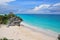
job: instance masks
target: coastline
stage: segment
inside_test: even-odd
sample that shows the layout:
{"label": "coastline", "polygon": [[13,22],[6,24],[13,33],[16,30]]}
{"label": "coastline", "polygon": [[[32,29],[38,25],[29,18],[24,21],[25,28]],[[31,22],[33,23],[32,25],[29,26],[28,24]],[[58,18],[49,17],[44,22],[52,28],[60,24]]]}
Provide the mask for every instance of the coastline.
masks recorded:
{"label": "coastline", "polygon": [[57,38],[57,36],[58,34],[52,31],[53,32],[49,31],[44,30],[46,29],[41,29],[40,27],[40,29],[30,26],[25,23],[21,23],[21,26],[20,27],[16,26],[10,26],[8,29],[5,25],[1,25],[5,27],[1,27],[0,30],[0,38],[5,37],[6,37],[9,39],[19,40],[17,39],[25,40],[56,40]]}
{"label": "coastline", "polygon": [[[25,27],[37,32],[40,32],[47,35],[52,36],[55,37],[53,36],[58,36],[59,33],[60,35],[60,33],[53,31],[49,29],[39,28],[37,26],[33,26],[28,24],[24,22],[20,23],[26,26]],[[51,34],[52,35],[50,35],[50,34]]]}

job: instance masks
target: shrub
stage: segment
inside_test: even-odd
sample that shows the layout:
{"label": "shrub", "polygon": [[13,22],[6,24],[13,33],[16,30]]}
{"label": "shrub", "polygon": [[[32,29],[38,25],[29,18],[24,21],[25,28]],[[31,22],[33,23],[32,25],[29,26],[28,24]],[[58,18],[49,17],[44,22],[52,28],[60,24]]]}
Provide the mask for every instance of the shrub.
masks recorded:
{"label": "shrub", "polygon": [[9,40],[7,38],[3,38],[3,40]]}
{"label": "shrub", "polygon": [[6,38],[1,38],[0,40],[9,40]]}
{"label": "shrub", "polygon": [[14,14],[12,13],[14,12],[10,12],[7,16],[7,14],[3,15],[0,15],[0,24],[7,24],[10,18],[15,17],[19,18],[22,22],[23,20],[19,17],[18,17]]}

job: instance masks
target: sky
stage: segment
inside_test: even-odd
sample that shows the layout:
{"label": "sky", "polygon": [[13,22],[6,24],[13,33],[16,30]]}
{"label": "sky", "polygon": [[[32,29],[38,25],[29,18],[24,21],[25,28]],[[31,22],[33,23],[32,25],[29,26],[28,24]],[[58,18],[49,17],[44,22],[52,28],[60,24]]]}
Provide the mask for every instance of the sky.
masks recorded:
{"label": "sky", "polygon": [[0,13],[4,13],[2,14],[12,12],[22,14],[60,14],[60,0],[0,0]]}

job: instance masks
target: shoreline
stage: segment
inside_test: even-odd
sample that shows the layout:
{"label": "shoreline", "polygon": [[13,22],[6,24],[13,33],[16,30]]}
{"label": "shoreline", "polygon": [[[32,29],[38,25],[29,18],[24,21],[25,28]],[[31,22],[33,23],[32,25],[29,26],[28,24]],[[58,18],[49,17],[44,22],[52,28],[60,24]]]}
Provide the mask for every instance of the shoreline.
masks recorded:
{"label": "shoreline", "polygon": [[36,32],[39,32],[45,34],[49,36],[51,36],[55,37],[56,36],[57,37],[59,33],[60,35],[60,33],[50,30],[42,28],[39,28],[35,26],[32,26],[24,22],[20,23],[26,26],[24,27],[26,27]]}
{"label": "shoreline", "polygon": [[[19,40],[17,39],[26,40],[56,40],[57,39],[57,35],[59,35],[53,32],[47,31],[45,29],[41,29],[40,27],[40,31],[38,28],[31,26],[30,26],[25,23],[21,23],[21,26],[20,27],[16,26],[11,26],[7,28],[6,25],[1,25],[4,26],[0,28],[0,38],[5,37],[9,39]],[[46,35],[46,33],[47,33],[47,34]]]}

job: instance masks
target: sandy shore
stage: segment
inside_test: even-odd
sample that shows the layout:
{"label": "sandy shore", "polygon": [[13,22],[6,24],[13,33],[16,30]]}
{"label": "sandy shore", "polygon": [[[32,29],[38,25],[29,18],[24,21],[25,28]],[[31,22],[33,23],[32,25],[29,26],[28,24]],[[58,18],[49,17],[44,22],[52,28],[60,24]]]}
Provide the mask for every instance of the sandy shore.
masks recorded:
{"label": "sandy shore", "polygon": [[[9,28],[5,26],[7,25],[3,25],[0,29],[0,38],[1,38],[5,37],[9,39],[20,40],[56,40],[57,38],[57,36],[55,36],[55,37],[51,35],[52,36],[42,33],[44,32],[39,32],[34,29],[21,25],[20,27],[16,26],[10,26]],[[51,34],[51,33],[50,32],[50,34]]]}

